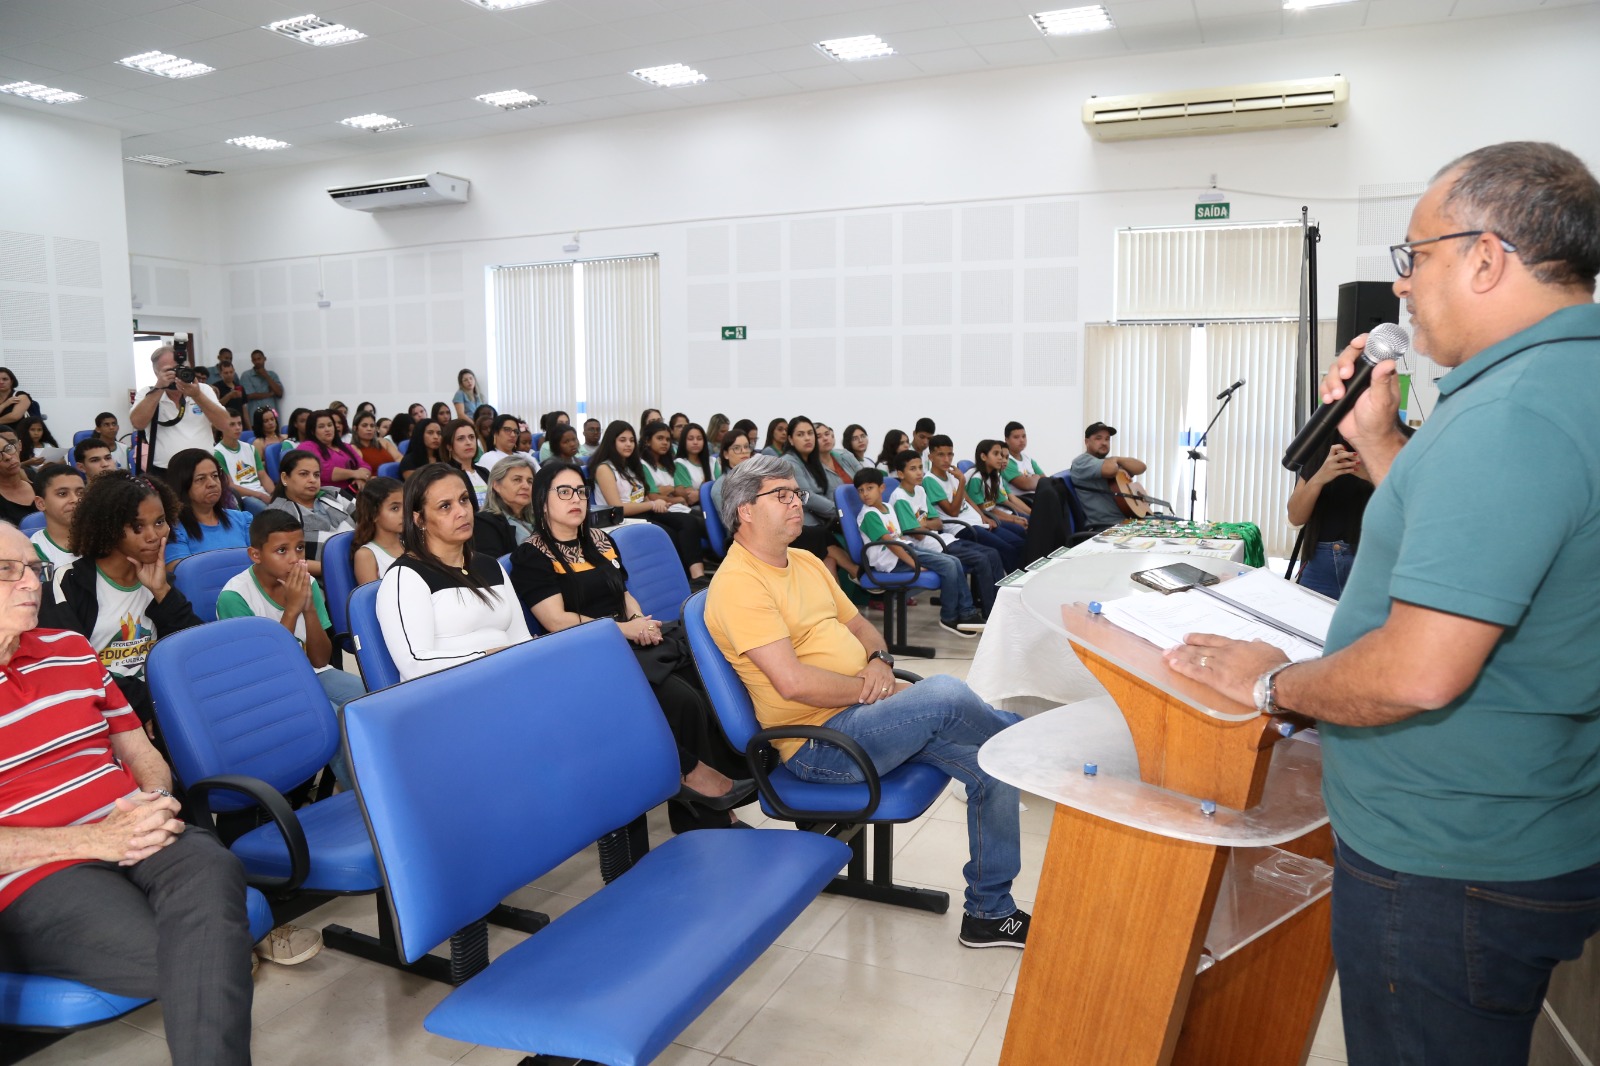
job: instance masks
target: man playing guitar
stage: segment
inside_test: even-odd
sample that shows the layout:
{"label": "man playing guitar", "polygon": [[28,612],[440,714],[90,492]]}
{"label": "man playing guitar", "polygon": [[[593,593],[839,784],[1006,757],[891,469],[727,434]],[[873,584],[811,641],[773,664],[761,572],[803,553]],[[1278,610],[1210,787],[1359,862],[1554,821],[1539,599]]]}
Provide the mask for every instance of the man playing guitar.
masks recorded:
{"label": "man playing guitar", "polygon": [[[1144,462],[1135,458],[1110,455],[1111,439],[1118,431],[1102,422],[1096,421],[1088,426],[1085,433],[1085,452],[1074,459],[1070,469],[1071,478],[1088,519],[1088,528],[1097,530],[1118,524],[1126,517],[1137,516],[1133,508],[1136,504],[1144,513],[1149,509],[1143,498],[1143,489],[1127,480],[1143,473],[1148,468]],[[1139,498],[1127,499],[1122,492]]]}

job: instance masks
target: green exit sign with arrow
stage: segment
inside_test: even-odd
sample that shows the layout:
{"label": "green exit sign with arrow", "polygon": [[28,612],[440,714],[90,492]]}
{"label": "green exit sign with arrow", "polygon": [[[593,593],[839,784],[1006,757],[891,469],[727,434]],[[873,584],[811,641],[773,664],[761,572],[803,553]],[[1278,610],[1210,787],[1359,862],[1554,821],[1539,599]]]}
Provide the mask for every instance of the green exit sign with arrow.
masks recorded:
{"label": "green exit sign with arrow", "polygon": [[725,326],[721,328],[721,338],[724,340],[746,340],[746,326]]}
{"label": "green exit sign with arrow", "polygon": [[1196,203],[1195,208],[1195,220],[1200,221],[1230,220],[1231,203],[1226,202],[1216,202],[1212,203]]}

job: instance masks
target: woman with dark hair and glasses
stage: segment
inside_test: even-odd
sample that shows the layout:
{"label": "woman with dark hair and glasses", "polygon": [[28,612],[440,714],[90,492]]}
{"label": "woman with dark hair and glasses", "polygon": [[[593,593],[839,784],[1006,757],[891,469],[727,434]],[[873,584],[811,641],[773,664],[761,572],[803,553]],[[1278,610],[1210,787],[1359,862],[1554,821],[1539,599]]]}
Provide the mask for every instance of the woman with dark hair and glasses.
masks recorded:
{"label": "woman with dark hair and glasses", "polygon": [[113,470],[91,480],[72,519],[71,542],[80,558],[70,567],[61,569],[43,591],[39,622],[41,627],[70,629],[84,635],[143,723],[152,721],[153,707],[145,680],[145,660],[156,639],[203,623],[181,591],[172,586],[164,562],[165,549],[178,513],[178,500],[169,486],[157,480]]}
{"label": "woman with dark hair and glasses", "polygon": [[182,558],[202,552],[225,548],[250,546],[249,530],[254,516],[235,507],[236,502],[225,470],[213,454],[199,449],[186,449],[175,454],[169,462],[166,481],[179,499],[179,511],[164,555],[169,570],[173,569]]}
{"label": "woman with dark hair and glasses", "polygon": [[720,515],[722,483],[722,476],[752,456],[754,452],[747,434],[736,427],[722,435],[718,449],[718,457],[720,461],[720,473],[717,479],[712,482],[712,503]]}
{"label": "woman with dark hair and glasses", "polygon": [[839,441],[839,447],[832,453],[843,473],[843,480],[853,480],[855,474],[862,468],[871,464],[867,457],[867,451],[870,445],[870,438],[865,428],[857,423],[846,426]]}
{"label": "woman with dark hair and glasses", "polygon": [[405,483],[402,543],[406,552],[383,574],[375,609],[387,646],[403,681],[475,659],[532,638],[509,577],[494,557],[473,551],[473,539],[476,508],[472,484],[460,469],[446,464],[430,464]]}
{"label": "woman with dark hair and glasses", "polygon": [[534,533],[514,552],[511,576],[518,597],[547,631],[555,632],[597,619],[612,619],[633,646],[678,746],[682,787],[668,811],[674,833],[701,828],[726,828],[736,822],[727,812],[750,798],[753,782],[730,779],[743,763],[713,724],[712,713],[680,626],[648,617],[626,588],[627,572],[611,538],[590,525],[587,492],[582,472],[573,464],[554,459],[540,470],[533,484]]}
{"label": "woman with dark hair and glasses", "polygon": [[839,520],[838,508],[834,501],[834,490],[840,486],[840,480],[822,464],[814,426],[809,418],[797,416],[786,423],[784,436],[787,442],[783,457],[791,469],[798,487],[807,494],[803,504],[804,526],[792,546],[808,552],[820,558],[836,576],[840,567],[854,576],[856,568],[846,550],[833,539]]}
{"label": "woman with dark hair and glasses", "polygon": [[621,507],[625,516],[642,518],[665,529],[672,535],[675,547],[693,587],[704,585],[705,577],[700,545],[700,521],[680,505],[678,511],[669,511],[672,501],[658,493],[639,456],[634,430],[627,422],[615,421],[607,427],[599,446],[589,460],[589,470],[595,486],[595,495],[590,499],[591,508]]}

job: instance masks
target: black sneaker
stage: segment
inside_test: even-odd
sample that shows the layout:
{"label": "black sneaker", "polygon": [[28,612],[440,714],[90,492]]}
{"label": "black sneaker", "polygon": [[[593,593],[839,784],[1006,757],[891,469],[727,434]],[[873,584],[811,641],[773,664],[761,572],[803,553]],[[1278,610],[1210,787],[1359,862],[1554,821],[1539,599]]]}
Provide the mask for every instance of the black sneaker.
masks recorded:
{"label": "black sneaker", "polygon": [[1029,914],[1019,910],[1004,918],[984,919],[968,915],[963,916],[959,937],[960,944],[972,948],[1011,947],[1020,949],[1024,947],[1031,918]]}

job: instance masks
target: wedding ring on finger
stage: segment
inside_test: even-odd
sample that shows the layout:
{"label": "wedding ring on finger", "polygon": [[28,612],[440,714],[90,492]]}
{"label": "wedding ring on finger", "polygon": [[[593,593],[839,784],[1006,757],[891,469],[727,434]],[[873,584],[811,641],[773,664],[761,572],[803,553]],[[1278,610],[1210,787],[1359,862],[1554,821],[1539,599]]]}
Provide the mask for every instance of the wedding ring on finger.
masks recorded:
{"label": "wedding ring on finger", "polygon": [[1207,665],[1208,657],[1204,655],[1200,656],[1199,664],[1200,668],[1204,669]]}

